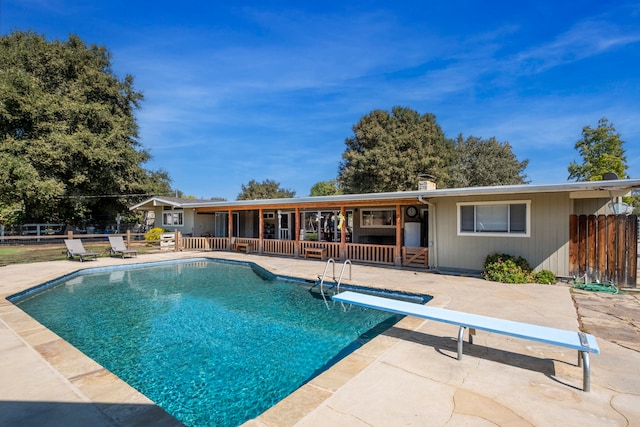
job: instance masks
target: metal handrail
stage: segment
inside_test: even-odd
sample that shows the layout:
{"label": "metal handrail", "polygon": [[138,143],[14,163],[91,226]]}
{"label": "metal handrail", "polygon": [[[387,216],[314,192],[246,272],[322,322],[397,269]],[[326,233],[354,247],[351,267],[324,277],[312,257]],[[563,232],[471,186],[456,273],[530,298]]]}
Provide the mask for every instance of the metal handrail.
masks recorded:
{"label": "metal handrail", "polygon": [[338,278],[336,289],[336,293],[340,294],[340,286],[344,273],[346,265],[349,264],[349,280],[351,280],[351,272],[352,264],[351,262],[348,258],[343,264],[339,279]]}
{"label": "metal handrail", "polygon": [[335,260],[332,258],[328,258],[326,265],[325,263],[325,268],[323,272],[322,277],[318,276],[320,280],[320,292],[326,305],[327,305],[328,308],[328,305],[324,291],[323,286],[329,264],[333,264],[333,277],[335,282]]}

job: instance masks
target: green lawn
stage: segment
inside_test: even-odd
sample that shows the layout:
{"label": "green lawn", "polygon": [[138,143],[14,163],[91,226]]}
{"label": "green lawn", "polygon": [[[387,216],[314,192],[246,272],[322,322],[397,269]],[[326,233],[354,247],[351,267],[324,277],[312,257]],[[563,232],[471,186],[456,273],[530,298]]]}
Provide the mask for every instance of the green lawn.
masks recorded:
{"label": "green lawn", "polygon": [[[0,246],[0,266],[4,265],[22,263],[28,263],[66,259],[66,250],[64,245],[19,245],[17,246]],[[85,243],[84,246],[87,251],[91,251],[99,253],[101,257],[109,255],[109,247],[108,243]],[[140,253],[150,252],[157,249],[157,247],[147,247],[143,245],[136,245],[135,248]]]}

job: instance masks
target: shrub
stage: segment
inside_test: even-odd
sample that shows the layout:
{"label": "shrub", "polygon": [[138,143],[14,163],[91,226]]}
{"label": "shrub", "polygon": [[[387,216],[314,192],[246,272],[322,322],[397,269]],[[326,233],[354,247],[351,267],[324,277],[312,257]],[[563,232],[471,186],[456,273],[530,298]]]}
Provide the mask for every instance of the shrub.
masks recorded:
{"label": "shrub", "polygon": [[535,282],[541,284],[555,284],[557,281],[555,274],[549,270],[540,270],[539,272],[535,273]]}
{"label": "shrub", "polygon": [[500,253],[493,253],[486,257],[484,267],[485,265],[485,270],[488,264],[495,264],[496,262],[510,260],[512,261],[524,271],[529,272],[532,270],[528,262],[524,258],[519,256],[517,257],[508,254]]}
{"label": "shrub", "polygon": [[528,281],[529,274],[526,272],[511,259],[504,260],[498,260],[497,262],[489,264],[485,269],[483,276],[486,280],[495,281],[505,283],[527,283]]}
{"label": "shrub", "polygon": [[484,270],[482,277],[487,280],[505,283],[527,283],[532,281],[531,273],[531,269],[527,261],[521,257],[515,257],[511,255],[498,253],[494,253],[486,257],[484,265]]}
{"label": "shrub", "polygon": [[144,239],[147,240],[155,241],[160,240],[161,234],[167,232],[165,229],[158,227],[150,229],[144,236]]}

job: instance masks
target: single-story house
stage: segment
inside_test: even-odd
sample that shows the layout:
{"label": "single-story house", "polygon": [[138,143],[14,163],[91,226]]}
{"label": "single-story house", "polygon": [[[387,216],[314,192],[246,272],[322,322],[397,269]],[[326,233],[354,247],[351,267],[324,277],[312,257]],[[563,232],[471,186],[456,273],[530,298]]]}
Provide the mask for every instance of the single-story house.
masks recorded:
{"label": "single-story house", "polygon": [[438,189],[431,183],[423,183],[420,190],[396,192],[242,201],[212,201],[163,197],[153,197],[131,207],[132,210],[146,210],[155,212],[155,226],[180,233],[182,249],[233,250],[237,242],[255,252],[285,256],[326,255],[335,259],[464,272],[481,272],[487,255],[497,252],[524,257],[535,270],[547,269],[559,276],[590,274],[594,279],[614,278],[635,283],[635,270],[637,266],[637,217],[630,215],[630,208],[621,202],[621,197],[640,187],[640,178],[597,181]]}

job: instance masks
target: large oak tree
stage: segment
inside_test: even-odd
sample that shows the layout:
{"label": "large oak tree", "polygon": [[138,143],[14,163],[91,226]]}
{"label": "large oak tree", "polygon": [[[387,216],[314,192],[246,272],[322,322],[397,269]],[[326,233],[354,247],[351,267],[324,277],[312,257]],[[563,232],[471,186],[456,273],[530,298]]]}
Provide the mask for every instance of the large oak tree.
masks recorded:
{"label": "large oak tree", "polygon": [[339,195],[343,194],[338,184],[337,180],[329,180],[327,181],[322,181],[318,182],[311,187],[310,192],[310,196],[328,196]]}
{"label": "large oak tree", "polygon": [[527,182],[524,172],[529,160],[518,161],[511,149],[511,145],[507,142],[501,143],[494,137],[486,139],[470,136],[465,139],[460,134],[455,142],[452,162],[449,169],[449,176],[448,187],[456,188],[465,187],[526,184]]}
{"label": "large oak tree", "polygon": [[413,190],[417,189],[419,176],[426,173],[432,175],[440,186],[447,181],[446,168],[450,160],[451,152],[451,142],[446,139],[433,114],[421,115],[413,109],[396,106],[391,111],[375,110],[363,117],[353,128],[354,135],[344,141],[347,147],[342,156],[338,179],[345,193],[349,194]]}
{"label": "large oak tree", "polygon": [[15,32],[0,39],[0,206],[22,206],[24,220],[31,222],[76,222],[84,220],[113,221],[116,212],[124,212],[133,200],[129,195],[163,192],[170,188],[168,175],[163,171],[148,171],[143,166],[151,157],[138,141],[138,128],[134,114],[144,96],[133,88],[133,76],[127,75],[121,79],[112,71],[109,52],[105,47],[93,45],[88,47],[79,37],[72,35],[65,41],[47,41],[44,36],[29,32]]}
{"label": "large oak tree", "polygon": [[237,200],[251,200],[266,199],[289,198],[293,198],[295,195],[295,191],[288,189],[281,188],[279,183],[271,179],[267,179],[261,182],[251,179],[247,185],[241,185],[242,192],[237,195]]}

